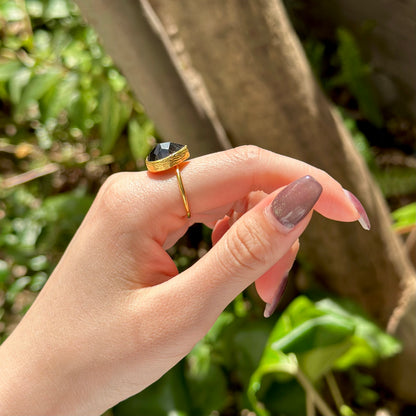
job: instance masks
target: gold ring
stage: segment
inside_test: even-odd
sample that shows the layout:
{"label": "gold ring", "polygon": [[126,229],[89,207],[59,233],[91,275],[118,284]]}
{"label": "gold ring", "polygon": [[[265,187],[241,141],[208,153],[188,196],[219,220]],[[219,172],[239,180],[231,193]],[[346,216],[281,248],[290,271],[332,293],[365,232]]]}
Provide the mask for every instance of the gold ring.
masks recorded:
{"label": "gold ring", "polygon": [[150,152],[145,161],[147,168],[150,172],[161,172],[175,167],[178,184],[188,219],[191,215],[191,214],[180,172],[180,164],[187,160],[191,156],[186,145],[178,144],[170,142],[158,143],[155,148]]}

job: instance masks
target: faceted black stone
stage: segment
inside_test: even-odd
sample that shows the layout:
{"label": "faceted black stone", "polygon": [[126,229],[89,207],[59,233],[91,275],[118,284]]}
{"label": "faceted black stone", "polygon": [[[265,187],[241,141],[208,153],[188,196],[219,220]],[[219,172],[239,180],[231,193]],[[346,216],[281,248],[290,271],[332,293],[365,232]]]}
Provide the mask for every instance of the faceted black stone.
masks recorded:
{"label": "faceted black stone", "polygon": [[163,143],[157,144],[155,148],[149,153],[148,157],[148,161],[156,161],[162,159],[163,159],[174,153],[175,153],[184,147],[184,145],[171,142],[167,142]]}

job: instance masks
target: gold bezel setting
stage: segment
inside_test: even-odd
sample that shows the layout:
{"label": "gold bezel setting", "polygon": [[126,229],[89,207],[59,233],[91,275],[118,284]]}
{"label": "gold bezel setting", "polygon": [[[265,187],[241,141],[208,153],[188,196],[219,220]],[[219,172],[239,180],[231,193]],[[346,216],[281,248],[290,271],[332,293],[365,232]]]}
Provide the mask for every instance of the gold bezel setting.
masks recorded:
{"label": "gold bezel setting", "polygon": [[151,172],[159,172],[167,170],[174,167],[187,160],[190,156],[189,150],[186,145],[178,145],[176,146],[183,146],[178,150],[161,159],[153,160],[149,160],[149,155],[146,159],[146,163],[147,169]]}
{"label": "gold bezel setting", "polygon": [[179,188],[185,209],[187,217],[190,218],[191,214],[180,171],[180,164],[187,160],[191,156],[186,145],[169,142],[166,142],[155,145],[157,146],[150,152],[145,161],[148,171],[155,173],[165,171],[172,168],[175,168]]}

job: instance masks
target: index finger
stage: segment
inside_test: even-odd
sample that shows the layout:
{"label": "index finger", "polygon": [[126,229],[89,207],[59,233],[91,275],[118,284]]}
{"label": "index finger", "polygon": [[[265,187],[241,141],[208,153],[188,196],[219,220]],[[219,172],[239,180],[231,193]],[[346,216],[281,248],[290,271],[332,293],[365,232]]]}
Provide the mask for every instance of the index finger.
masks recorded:
{"label": "index finger", "polygon": [[[269,193],[305,175],[313,176],[323,187],[323,191],[315,209],[327,218],[339,221],[355,221],[360,218],[360,214],[339,183],[324,171],[301,161],[265,150],[256,146],[249,145],[239,147],[222,152],[214,153],[193,159],[181,168],[182,177],[192,214],[193,221],[199,221],[208,212],[217,210],[219,214],[225,215],[227,208],[253,191],[262,190]],[[158,174],[148,174],[148,178],[151,184],[158,180],[158,189],[164,189],[153,198],[152,204],[151,215],[158,215],[162,209],[166,217],[166,205],[170,204],[170,213],[174,215],[183,216],[184,208],[176,183],[176,178],[173,172],[166,171]]]}

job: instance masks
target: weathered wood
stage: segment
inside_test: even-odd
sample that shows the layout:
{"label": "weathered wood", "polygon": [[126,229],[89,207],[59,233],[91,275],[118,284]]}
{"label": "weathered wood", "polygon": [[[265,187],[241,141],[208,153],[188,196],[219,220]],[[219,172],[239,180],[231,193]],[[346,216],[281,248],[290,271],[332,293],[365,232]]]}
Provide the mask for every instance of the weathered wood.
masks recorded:
{"label": "weathered wood", "polygon": [[[151,0],[163,21],[177,24],[177,37],[182,40],[195,68],[202,76],[221,120],[234,145],[253,143],[280,153],[304,160],[327,171],[358,196],[368,211],[373,227],[371,232],[364,232],[358,224],[343,224],[330,222],[316,217],[302,239],[303,253],[315,267],[323,282],[329,289],[358,301],[380,324],[387,326],[392,315],[399,316],[405,308],[404,299],[415,297],[415,280],[414,271],[400,241],[392,231],[388,209],[364,162],[356,150],[349,134],[317,86],[298,40],[289,23],[281,2],[266,0],[184,0],[180,2],[167,2]],[[397,358],[401,364],[401,373],[392,374],[389,387],[409,400],[416,401],[416,391],[400,389],[396,379],[413,386],[416,369],[416,351],[412,351],[416,338],[416,328],[407,328],[406,336],[402,338],[406,353]]]}
{"label": "weathered wood", "polygon": [[130,0],[117,1],[97,0],[79,0],[78,4],[84,16],[98,33],[107,52],[119,67],[128,80],[131,88],[145,108],[146,112],[154,122],[161,137],[179,142],[186,142],[193,156],[220,150],[229,146],[226,135],[214,114],[209,114],[202,102],[196,99],[193,92],[182,76],[175,57],[168,46],[169,40],[157,17],[146,1]]}

